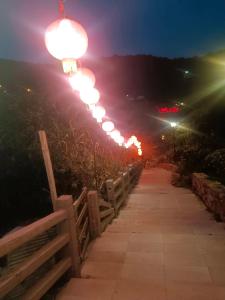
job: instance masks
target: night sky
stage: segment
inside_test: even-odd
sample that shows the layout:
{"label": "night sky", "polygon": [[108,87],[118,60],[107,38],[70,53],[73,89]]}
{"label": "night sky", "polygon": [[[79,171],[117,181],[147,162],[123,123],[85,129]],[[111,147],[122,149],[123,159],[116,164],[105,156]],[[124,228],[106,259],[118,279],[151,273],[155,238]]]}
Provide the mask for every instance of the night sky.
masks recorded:
{"label": "night sky", "polygon": [[[197,55],[220,49],[225,48],[225,0],[119,0],[66,0],[66,14],[82,23],[87,30],[89,37],[89,56],[104,56],[134,54],[150,54],[158,56],[176,57]],[[43,41],[44,31],[48,24],[55,20],[58,16],[57,7],[57,0],[0,0],[0,58],[8,58],[20,60],[39,62],[46,62],[50,57],[45,49]]]}

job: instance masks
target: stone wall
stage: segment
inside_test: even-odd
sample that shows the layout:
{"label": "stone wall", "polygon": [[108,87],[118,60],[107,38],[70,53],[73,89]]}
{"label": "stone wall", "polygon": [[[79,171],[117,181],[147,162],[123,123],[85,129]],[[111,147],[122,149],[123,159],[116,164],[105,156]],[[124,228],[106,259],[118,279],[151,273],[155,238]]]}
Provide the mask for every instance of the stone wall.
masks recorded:
{"label": "stone wall", "polygon": [[192,178],[192,187],[194,191],[202,200],[210,211],[214,213],[214,215],[221,219],[223,221],[225,221],[225,186],[223,185],[219,182],[210,180],[208,176],[206,174],[202,173],[193,173]]}

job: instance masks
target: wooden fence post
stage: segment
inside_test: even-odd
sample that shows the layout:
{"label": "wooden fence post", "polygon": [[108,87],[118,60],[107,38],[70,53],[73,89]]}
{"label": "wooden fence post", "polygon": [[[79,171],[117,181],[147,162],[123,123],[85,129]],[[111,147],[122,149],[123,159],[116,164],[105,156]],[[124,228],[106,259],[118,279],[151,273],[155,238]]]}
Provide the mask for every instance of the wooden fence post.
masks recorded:
{"label": "wooden fence post", "polygon": [[129,195],[129,173],[127,170],[124,174],[124,179],[126,190],[125,189],[126,197],[127,199]]}
{"label": "wooden fence post", "polygon": [[81,275],[81,265],[79,249],[79,245],[76,228],[76,221],[74,215],[73,200],[72,196],[68,195],[65,195],[58,198],[55,203],[56,207],[56,210],[64,209],[67,213],[67,221],[66,221],[59,226],[59,231],[64,233],[68,233],[70,237],[70,241],[68,245],[69,246],[65,248],[65,255],[67,255],[72,258],[71,276],[74,277],[80,277]]}
{"label": "wooden fence post", "polygon": [[47,139],[45,131],[41,130],[43,131],[39,131],[39,136],[41,145],[42,153],[44,160],[45,167],[47,175],[49,186],[50,192],[53,208],[54,212],[56,210],[56,206],[55,203],[57,199],[57,194],[55,181],[52,164],[49,150],[48,145]]}
{"label": "wooden fence post", "polygon": [[132,185],[132,167],[130,164],[128,168],[129,182],[129,194],[130,192],[131,191],[133,186]]}
{"label": "wooden fence post", "polygon": [[114,182],[111,178],[110,180],[107,180],[106,183],[107,196],[108,200],[112,205],[115,210],[116,215],[117,214],[116,201],[115,202],[114,187]]}
{"label": "wooden fence post", "polygon": [[126,195],[125,184],[125,180],[124,173],[123,172],[119,172],[119,174],[121,178],[122,182],[123,196],[123,203],[126,199]]}
{"label": "wooden fence post", "polygon": [[90,191],[87,196],[88,204],[89,223],[90,234],[92,239],[94,239],[101,235],[101,223],[100,216],[99,201],[97,191]]}

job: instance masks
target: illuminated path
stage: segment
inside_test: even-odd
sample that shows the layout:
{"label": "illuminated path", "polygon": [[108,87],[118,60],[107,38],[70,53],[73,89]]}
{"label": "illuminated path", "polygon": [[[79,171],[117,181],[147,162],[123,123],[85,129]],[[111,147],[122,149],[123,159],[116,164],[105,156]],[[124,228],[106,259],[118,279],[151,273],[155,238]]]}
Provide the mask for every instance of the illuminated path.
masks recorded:
{"label": "illuminated path", "polygon": [[224,224],[216,223],[196,196],[189,190],[172,187],[169,182],[171,173],[160,169],[153,169],[143,171],[139,184],[130,196],[127,206],[121,210],[119,217],[110,225],[102,236],[91,244],[88,256],[82,271],[82,279],[72,279],[57,299],[74,300],[185,300],[225,300],[225,235]]}

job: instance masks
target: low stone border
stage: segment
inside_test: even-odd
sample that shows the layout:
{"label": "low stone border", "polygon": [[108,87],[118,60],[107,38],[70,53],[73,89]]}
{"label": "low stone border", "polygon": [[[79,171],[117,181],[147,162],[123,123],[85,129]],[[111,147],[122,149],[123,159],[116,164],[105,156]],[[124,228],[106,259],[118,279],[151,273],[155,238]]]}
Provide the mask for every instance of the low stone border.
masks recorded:
{"label": "low stone border", "polygon": [[194,191],[202,200],[208,209],[212,212],[213,212],[216,217],[218,217],[223,221],[225,221],[225,186],[223,185],[219,182],[211,180],[209,178],[206,174],[202,173],[193,173],[192,176],[192,187]]}

